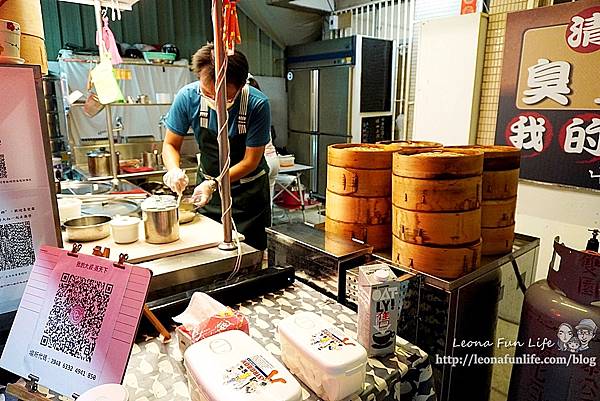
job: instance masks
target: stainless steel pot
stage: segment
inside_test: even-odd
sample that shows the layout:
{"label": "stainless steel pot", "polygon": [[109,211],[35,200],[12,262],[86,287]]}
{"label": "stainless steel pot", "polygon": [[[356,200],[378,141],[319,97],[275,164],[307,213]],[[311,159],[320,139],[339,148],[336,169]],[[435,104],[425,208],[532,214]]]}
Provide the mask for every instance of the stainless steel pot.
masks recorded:
{"label": "stainless steel pot", "polygon": [[144,167],[148,167],[152,168],[156,170],[160,167],[160,156],[156,150],[152,152],[142,152],[141,155],[142,164]]}
{"label": "stainless steel pot", "polygon": [[86,242],[93,241],[105,238],[110,235],[110,231],[109,222],[113,219],[109,216],[101,215],[89,215],[91,216],[79,217],[65,221],[64,225],[66,229],[68,241]]}
{"label": "stainless steel pot", "polygon": [[[99,149],[87,153],[88,167],[90,176],[95,177],[106,177],[111,176],[111,154],[104,148],[99,148]],[[119,165],[119,154],[117,151],[116,155],[117,161],[117,165]]]}
{"label": "stainless steel pot", "polygon": [[146,199],[141,205],[146,241],[153,244],[161,244],[173,242],[179,239],[179,227],[177,201],[174,196],[166,195],[160,196],[152,196]]}

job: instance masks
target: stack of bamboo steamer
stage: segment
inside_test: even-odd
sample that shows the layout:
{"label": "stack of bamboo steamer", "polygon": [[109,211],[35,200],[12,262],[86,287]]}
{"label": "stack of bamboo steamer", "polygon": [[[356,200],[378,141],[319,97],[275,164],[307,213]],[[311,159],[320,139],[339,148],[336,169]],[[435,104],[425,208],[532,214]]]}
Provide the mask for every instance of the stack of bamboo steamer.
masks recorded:
{"label": "stack of bamboo steamer", "polygon": [[475,145],[455,148],[480,150],[484,152],[484,165],[482,195],[482,255],[495,255],[508,253],[512,251],[514,239],[516,206],[521,152],[519,148],[508,146],[483,146]]}
{"label": "stack of bamboo steamer", "polygon": [[41,0],[6,0],[0,7],[0,18],[10,20],[19,23],[21,28],[20,49],[20,57],[24,59],[27,64],[33,64],[40,65],[43,74],[48,74],[48,62],[45,43],[41,4]]}
{"label": "stack of bamboo steamer", "polygon": [[414,150],[402,150],[394,154],[393,159],[392,203],[393,211],[393,240],[392,255],[396,263],[446,279],[455,279],[474,270],[479,267],[481,256],[481,218],[482,178],[484,155],[482,151],[457,149],[449,150],[444,148],[424,151]]}
{"label": "stack of bamboo steamer", "polygon": [[389,249],[392,243],[391,182],[392,154],[396,151],[407,148],[435,148],[443,145],[433,142],[416,142],[401,141],[387,144],[336,144],[328,147],[328,155],[326,217],[325,228],[326,232],[338,234],[349,239],[356,239],[373,246],[375,250]]}
{"label": "stack of bamboo steamer", "polygon": [[391,242],[391,173],[392,151],[383,145],[371,144],[336,144],[328,147],[327,191],[326,200],[326,217],[325,228],[326,232],[335,233],[350,239],[354,238],[373,246],[376,250],[388,248]]}

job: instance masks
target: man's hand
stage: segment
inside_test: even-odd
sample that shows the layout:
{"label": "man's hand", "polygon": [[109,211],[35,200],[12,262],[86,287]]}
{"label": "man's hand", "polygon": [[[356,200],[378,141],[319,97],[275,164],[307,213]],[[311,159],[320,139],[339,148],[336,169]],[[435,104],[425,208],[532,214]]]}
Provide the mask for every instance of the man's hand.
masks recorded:
{"label": "man's hand", "polygon": [[163,177],[163,182],[174,192],[178,194],[182,194],[186,188],[190,181],[184,171],[179,168],[173,168],[168,171]]}
{"label": "man's hand", "polygon": [[204,207],[212,198],[213,194],[217,188],[217,184],[215,180],[211,179],[212,180],[206,180],[196,187],[193,194],[191,199],[194,204],[199,207]]}

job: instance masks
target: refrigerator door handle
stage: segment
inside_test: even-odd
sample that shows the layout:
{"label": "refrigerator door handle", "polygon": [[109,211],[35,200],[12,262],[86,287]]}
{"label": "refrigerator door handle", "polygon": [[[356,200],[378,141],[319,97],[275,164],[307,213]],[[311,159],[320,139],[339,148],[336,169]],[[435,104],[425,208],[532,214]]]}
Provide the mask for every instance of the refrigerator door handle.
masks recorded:
{"label": "refrigerator door handle", "polygon": [[311,71],[310,84],[310,128],[311,132],[317,132],[319,128],[318,129],[319,99],[319,70],[316,69]]}
{"label": "refrigerator door handle", "polygon": [[316,135],[311,135],[311,164],[314,168],[310,171],[311,183],[311,189],[310,187],[312,193],[318,193],[318,166],[319,136],[315,134]]}

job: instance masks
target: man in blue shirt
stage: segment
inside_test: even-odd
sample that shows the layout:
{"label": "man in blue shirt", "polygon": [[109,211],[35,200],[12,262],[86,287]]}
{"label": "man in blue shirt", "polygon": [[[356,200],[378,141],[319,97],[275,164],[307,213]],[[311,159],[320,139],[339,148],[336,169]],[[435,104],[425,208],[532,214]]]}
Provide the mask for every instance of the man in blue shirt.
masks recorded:
{"label": "man in blue shirt", "polygon": [[[268,178],[269,169],[264,157],[265,146],[270,140],[271,117],[269,100],[263,93],[247,85],[248,65],[246,57],[239,51],[229,57],[226,75],[227,85],[228,132],[231,162],[230,174],[232,201],[232,216],[238,229],[246,238],[246,243],[260,250],[266,249],[266,237],[265,228],[270,222],[270,200]],[[201,154],[201,162],[197,175],[198,186],[194,189],[193,201],[203,208],[201,212],[217,221],[221,222],[221,203],[218,196],[212,196],[218,185],[217,179],[220,175],[217,135],[217,120],[215,99],[214,47],[209,43],[196,52],[192,60],[193,69],[199,80],[184,87],[179,91],[169,112],[166,122],[167,130],[162,153],[164,163],[168,171],[164,177],[164,182],[176,193],[182,193],[188,184],[188,179],[180,167],[180,151],[184,137],[192,127]]]}

